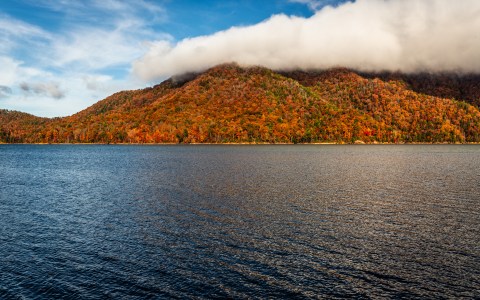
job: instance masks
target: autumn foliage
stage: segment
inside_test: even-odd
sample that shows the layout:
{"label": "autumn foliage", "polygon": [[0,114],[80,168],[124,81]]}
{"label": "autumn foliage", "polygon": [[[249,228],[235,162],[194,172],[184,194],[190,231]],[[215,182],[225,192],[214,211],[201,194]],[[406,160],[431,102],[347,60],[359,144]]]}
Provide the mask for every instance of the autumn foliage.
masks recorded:
{"label": "autumn foliage", "polygon": [[416,92],[409,78],[363,75],[344,69],[337,69],[320,72],[299,72],[279,73],[261,67],[243,68],[230,64],[216,67],[200,74],[168,80],[154,87],[141,90],[119,92],[72,116],[64,118],[47,119],[12,111],[0,111],[0,141],[10,143],[233,143],[241,142],[294,143],[328,142],[351,143],[359,140],[367,143],[382,142],[394,143],[409,142],[439,142],[460,143],[480,141],[480,112],[478,107],[457,99],[441,98],[428,93]]}

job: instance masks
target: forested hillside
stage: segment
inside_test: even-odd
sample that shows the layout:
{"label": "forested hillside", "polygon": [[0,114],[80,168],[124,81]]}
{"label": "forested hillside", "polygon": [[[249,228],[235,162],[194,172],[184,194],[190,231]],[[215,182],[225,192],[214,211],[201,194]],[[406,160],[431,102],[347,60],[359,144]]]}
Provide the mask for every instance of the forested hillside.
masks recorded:
{"label": "forested hillside", "polygon": [[478,108],[478,76],[473,75],[464,77],[390,74],[361,74],[345,69],[336,69],[319,72],[277,72],[261,67],[242,68],[233,64],[217,66],[203,73],[168,80],[152,88],[117,93],[70,117],[50,119],[36,117],[18,112],[0,111],[0,141],[10,143],[232,143],[248,142],[283,143],[302,143],[323,142],[352,143],[360,141],[370,143],[437,142],[460,143],[480,141],[480,112]]}

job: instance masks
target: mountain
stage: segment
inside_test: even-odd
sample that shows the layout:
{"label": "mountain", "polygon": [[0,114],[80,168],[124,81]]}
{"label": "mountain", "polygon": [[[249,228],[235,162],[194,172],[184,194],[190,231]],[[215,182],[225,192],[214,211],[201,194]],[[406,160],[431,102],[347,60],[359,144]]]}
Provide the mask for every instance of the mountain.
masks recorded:
{"label": "mountain", "polygon": [[63,118],[48,119],[11,111],[0,111],[0,142],[53,143],[221,143],[234,142],[297,143],[324,142],[351,143],[361,141],[366,143],[383,142],[393,143],[414,142],[446,142],[451,143],[480,142],[480,118],[478,90],[480,79],[477,75],[460,76],[445,74],[436,75],[422,74],[413,75],[393,74],[364,74],[340,68],[323,71],[311,71],[276,72],[262,67],[242,68],[234,64],[216,66],[202,73],[172,78],[154,87],[141,90],[119,92],[74,115]]}

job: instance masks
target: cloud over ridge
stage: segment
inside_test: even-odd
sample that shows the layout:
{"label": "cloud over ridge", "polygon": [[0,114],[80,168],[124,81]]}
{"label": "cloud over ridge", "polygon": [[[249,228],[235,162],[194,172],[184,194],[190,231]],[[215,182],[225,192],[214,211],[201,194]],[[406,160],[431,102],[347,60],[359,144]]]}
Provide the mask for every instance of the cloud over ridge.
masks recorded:
{"label": "cloud over ridge", "polygon": [[480,1],[476,0],[453,1],[449,0],[358,0],[354,2],[348,2],[337,7],[326,6],[309,18],[281,15],[275,15],[263,22],[252,26],[231,28],[211,35],[185,39],[175,44],[170,41],[159,41],[151,43],[146,54],[133,63],[132,69],[135,74],[144,80],[151,81],[187,72],[200,71],[221,63],[236,62],[242,65],[260,65],[274,69],[321,69],[340,66],[356,69],[362,71],[395,71],[410,72],[427,71],[434,72],[447,71],[469,73],[480,73]]}

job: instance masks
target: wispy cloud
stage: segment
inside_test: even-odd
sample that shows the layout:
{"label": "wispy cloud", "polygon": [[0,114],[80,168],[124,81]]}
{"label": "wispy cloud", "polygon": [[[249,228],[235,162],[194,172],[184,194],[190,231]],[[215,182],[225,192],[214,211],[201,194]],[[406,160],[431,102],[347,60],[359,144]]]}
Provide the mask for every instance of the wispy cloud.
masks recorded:
{"label": "wispy cloud", "polygon": [[130,0],[90,0],[82,1],[64,0],[60,1],[46,0],[39,0],[36,5],[65,13],[64,29],[56,33],[51,42],[46,47],[51,56],[40,54],[39,59],[43,64],[61,68],[79,68],[83,71],[90,70],[97,71],[106,68],[123,65],[126,69],[132,60],[142,54],[141,44],[146,40],[157,38],[169,38],[167,34],[157,33],[150,27],[153,19],[162,22],[166,19],[166,13],[163,7],[141,0],[134,1]]}
{"label": "wispy cloud", "polygon": [[0,54],[4,54],[10,51],[15,51],[22,45],[38,45],[49,41],[52,39],[52,35],[38,26],[32,25],[22,21],[12,18],[7,15],[0,13]]}
{"label": "wispy cloud", "polygon": [[90,70],[99,70],[113,66],[122,65],[126,65],[129,60],[141,55],[139,41],[134,39],[129,39],[129,35],[122,30],[108,30],[92,28],[79,28],[58,39],[49,46],[53,55],[47,58],[49,61],[45,62],[60,68],[70,68],[74,67],[83,71]]}
{"label": "wispy cloud", "polygon": [[30,5],[58,12],[65,16],[65,19],[76,24],[78,20],[75,18],[85,18],[89,21],[97,21],[99,22],[115,18],[137,16],[141,13],[146,14],[149,18],[153,17],[157,19],[157,21],[164,21],[167,17],[167,13],[163,6],[143,0],[85,0],[81,1],[75,0],[25,0],[30,3]]}
{"label": "wispy cloud", "polygon": [[[339,1],[340,0],[289,0],[289,2],[294,3],[298,3],[307,5],[312,11],[317,11],[324,7],[328,5],[336,5]],[[347,2],[345,1],[340,1],[342,2]]]}
{"label": "wispy cloud", "polygon": [[2,29],[0,33],[3,36],[29,37],[39,36],[47,37],[50,35],[45,31],[37,26],[29,24],[20,20],[15,19],[8,16],[4,14],[0,14],[0,25]]}

